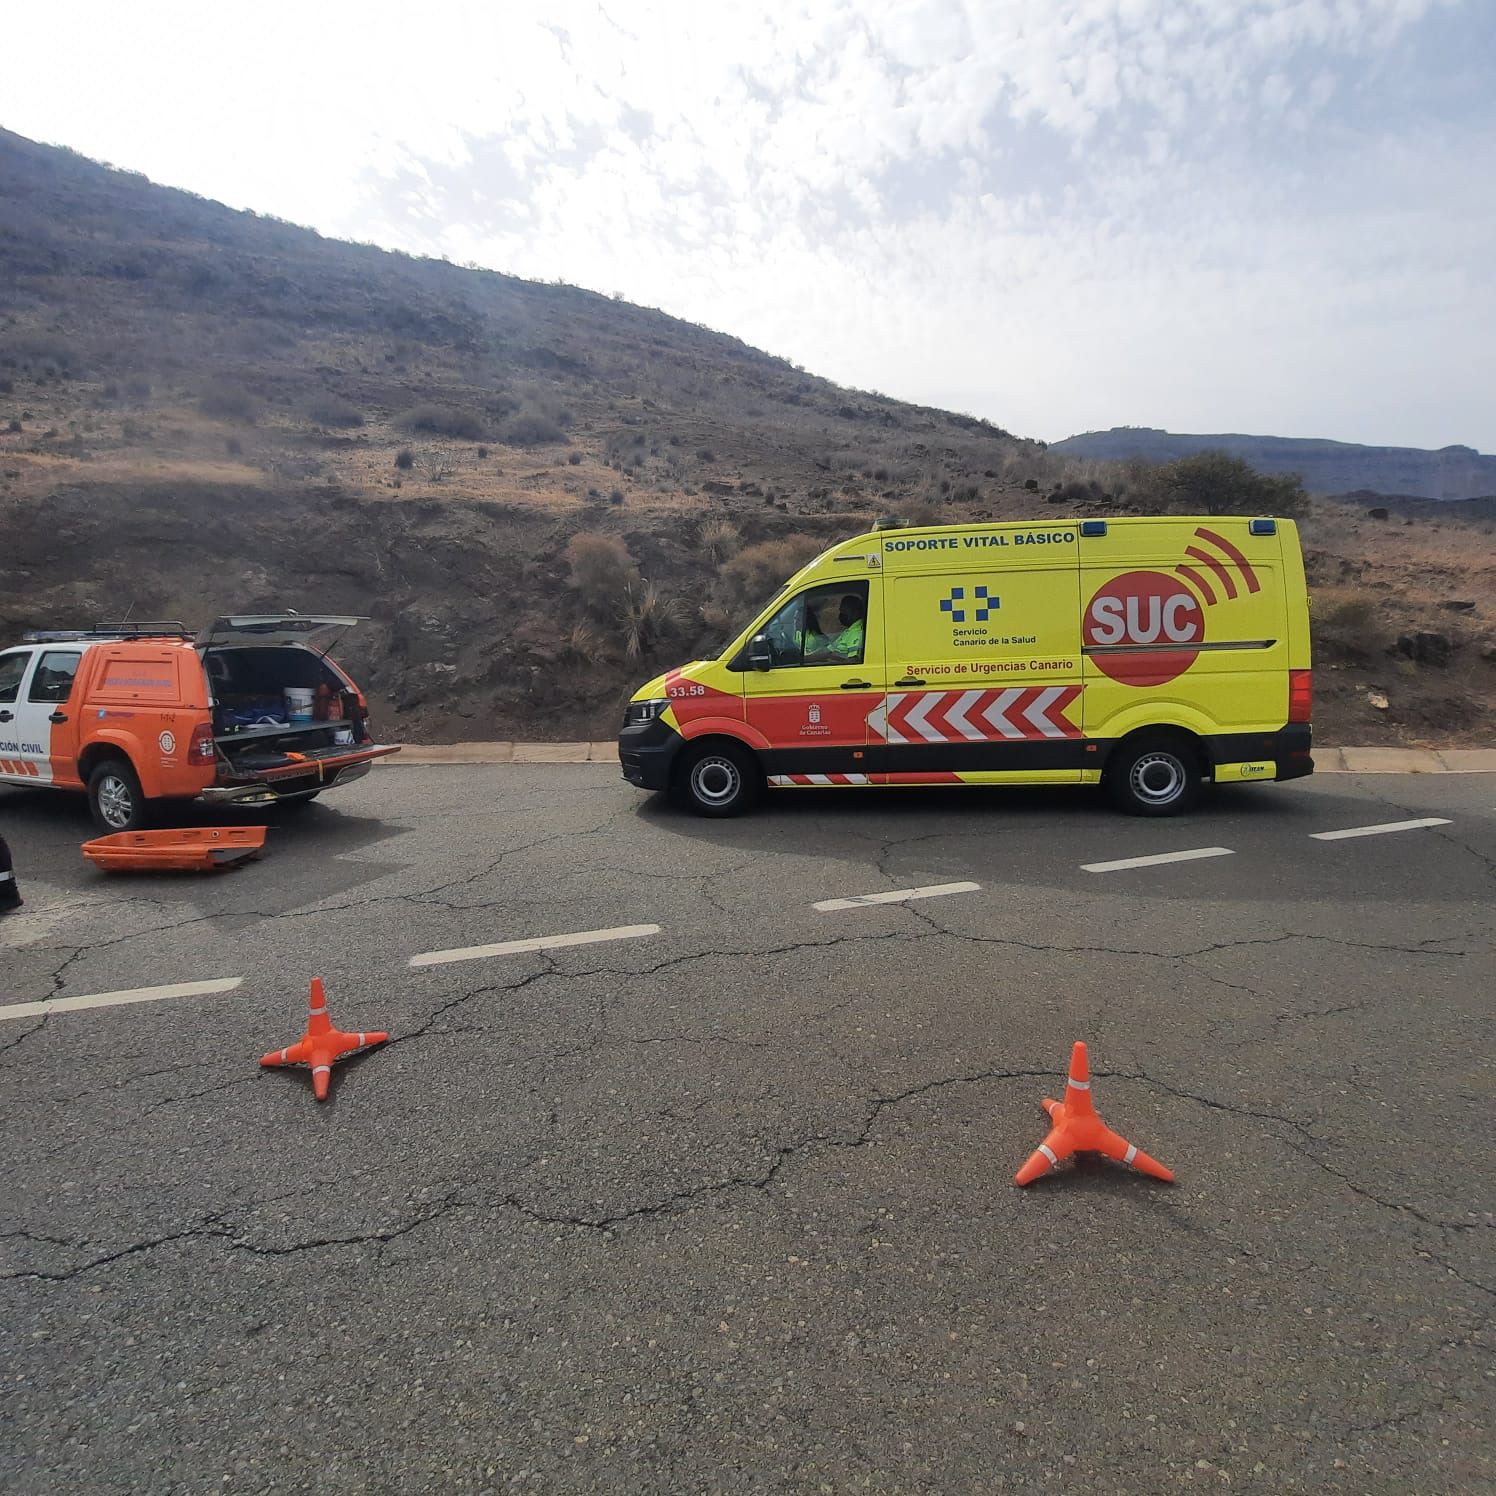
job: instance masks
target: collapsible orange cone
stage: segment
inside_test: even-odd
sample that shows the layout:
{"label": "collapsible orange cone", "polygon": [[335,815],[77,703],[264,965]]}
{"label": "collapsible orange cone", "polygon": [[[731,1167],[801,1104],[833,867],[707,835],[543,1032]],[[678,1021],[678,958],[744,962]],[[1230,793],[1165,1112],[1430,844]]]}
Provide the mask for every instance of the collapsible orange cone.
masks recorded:
{"label": "collapsible orange cone", "polygon": [[260,1064],[267,1067],[305,1064],[311,1067],[315,1098],[320,1102],[328,1096],[331,1065],[350,1052],[388,1041],[388,1032],[344,1032],[333,1028],[327,1010],[322,978],[312,978],[310,990],[310,1014],[307,1028],[301,1040],[291,1046],[268,1053],[261,1058]]}
{"label": "collapsible orange cone", "polygon": [[1015,1176],[1014,1183],[1021,1186],[1027,1185],[1076,1152],[1098,1152],[1131,1165],[1138,1170],[1166,1182],[1173,1182],[1172,1172],[1107,1127],[1095,1110],[1091,1099],[1087,1049],[1084,1042],[1077,1041],[1073,1047],[1064,1101],[1060,1104],[1047,1096],[1041,1101],[1053,1124],[1048,1135]]}

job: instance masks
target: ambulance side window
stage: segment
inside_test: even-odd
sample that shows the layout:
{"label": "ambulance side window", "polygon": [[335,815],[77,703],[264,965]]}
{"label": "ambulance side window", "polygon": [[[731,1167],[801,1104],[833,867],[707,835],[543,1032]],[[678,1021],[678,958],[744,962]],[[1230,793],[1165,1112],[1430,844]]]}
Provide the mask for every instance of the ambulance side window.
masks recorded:
{"label": "ambulance side window", "polygon": [[768,638],[773,668],[785,668],[803,665],[860,664],[864,655],[868,586],[864,581],[815,586],[785,604],[759,631]]}
{"label": "ambulance side window", "polygon": [[32,656],[31,650],[23,650],[0,656],[0,704],[10,704],[16,702],[21,681]]}
{"label": "ambulance side window", "polygon": [[62,703],[68,700],[81,655],[75,651],[47,651],[42,655],[33,678],[28,699],[32,703]]}

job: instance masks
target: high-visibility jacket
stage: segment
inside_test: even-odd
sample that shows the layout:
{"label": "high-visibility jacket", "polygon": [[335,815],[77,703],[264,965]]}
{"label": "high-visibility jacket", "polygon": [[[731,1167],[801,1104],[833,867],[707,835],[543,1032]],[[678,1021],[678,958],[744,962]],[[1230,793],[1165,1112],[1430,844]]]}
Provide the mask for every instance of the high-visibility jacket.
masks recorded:
{"label": "high-visibility jacket", "polygon": [[859,658],[863,652],[865,640],[865,622],[861,619],[857,619],[829,644],[830,652],[844,659],[851,660]]}

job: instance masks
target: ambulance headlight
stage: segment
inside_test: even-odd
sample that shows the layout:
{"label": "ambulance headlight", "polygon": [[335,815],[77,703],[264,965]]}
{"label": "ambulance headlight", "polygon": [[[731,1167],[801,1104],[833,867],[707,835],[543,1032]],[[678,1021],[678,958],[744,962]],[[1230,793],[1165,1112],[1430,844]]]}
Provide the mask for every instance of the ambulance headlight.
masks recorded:
{"label": "ambulance headlight", "polygon": [[643,725],[655,721],[670,704],[667,698],[656,698],[640,701],[632,702],[627,706],[625,716],[625,726]]}

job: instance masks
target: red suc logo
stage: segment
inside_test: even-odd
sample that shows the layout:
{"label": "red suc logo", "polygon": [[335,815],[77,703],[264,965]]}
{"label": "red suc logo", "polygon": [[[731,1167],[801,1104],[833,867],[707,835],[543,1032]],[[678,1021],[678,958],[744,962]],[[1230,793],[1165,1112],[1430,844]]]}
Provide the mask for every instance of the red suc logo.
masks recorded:
{"label": "red suc logo", "polygon": [[[1095,665],[1111,678],[1135,687],[1165,684],[1187,671],[1199,655],[1197,649],[1185,647],[1175,650],[1156,647],[1162,645],[1196,646],[1204,641],[1203,613],[1197,598],[1178,578],[1157,571],[1134,571],[1113,579],[1094,593],[1082,625],[1085,645],[1106,647],[1090,656]],[[1126,645],[1151,646],[1135,653],[1125,649]]]}

